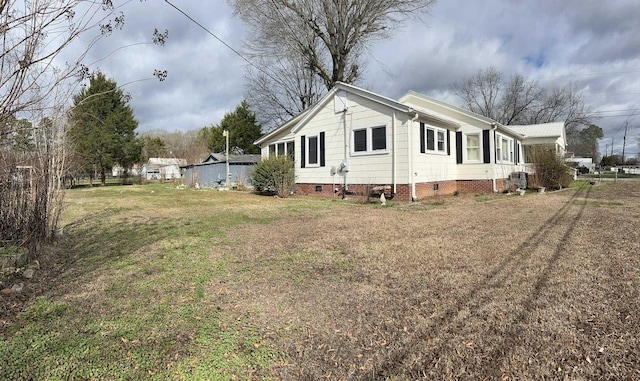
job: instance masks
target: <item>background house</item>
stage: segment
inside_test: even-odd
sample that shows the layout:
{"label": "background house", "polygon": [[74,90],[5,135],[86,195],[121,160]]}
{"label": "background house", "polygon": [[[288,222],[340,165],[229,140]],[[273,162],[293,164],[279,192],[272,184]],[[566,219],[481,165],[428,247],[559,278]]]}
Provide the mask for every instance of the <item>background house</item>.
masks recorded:
{"label": "background house", "polygon": [[[224,153],[217,154],[211,153],[202,163],[183,166],[184,176],[184,184],[188,186],[195,186],[196,182],[201,187],[216,187],[225,184],[226,170],[226,157]],[[254,167],[262,157],[258,154],[229,154],[229,162],[230,184],[243,184],[251,187],[251,175]]]}
{"label": "background house", "polygon": [[148,162],[143,166],[142,175],[148,180],[164,180],[181,179],[181,172],[180,168],[187,165],[186,159],[170,158],[149,158]]}
{"label": "background house", "polygon": [[[564,157],[567,164],[577,169],[579,173],[593,173],[594,169],[593,158],[576,157],[572,155],[569,157]],[[584,168],[584,172],[582,172]]]}

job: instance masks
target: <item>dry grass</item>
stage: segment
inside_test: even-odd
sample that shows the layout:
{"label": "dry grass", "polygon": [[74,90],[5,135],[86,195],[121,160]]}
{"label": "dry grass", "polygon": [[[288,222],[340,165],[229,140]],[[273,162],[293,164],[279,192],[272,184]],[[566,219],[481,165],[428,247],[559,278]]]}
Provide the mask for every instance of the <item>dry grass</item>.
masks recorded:
{"label": "dry grass", "polygon": [[[239,314],[250,312],[256,325],[262,327],[275,345],[288,353],[288,363],[278,369],[278,376],[287,379],[482,379],[552,379],[640,378],[638,338],[640,334],[639,296],[640,276],[639,198],[634,184],[621,184],[615,188],[605,186],[518,198],[512,197],[481,204],[470,202],[470,198],[448,199],[444,206],[430,209],[421,204],[401,205],[394,209],[349,208],[306,222],[304,218],[277,222],[266,226],[248,226],[232,233],[238,240],[224,249],[237,255],[236,266],[252,266],[245,276],[227,285],[224,302]],[[574,202],[574,200],[610,200],[609,204]]]}
{"label": "dry grass", "polygon": [[[261,343],[281,353],[268,369],[237,375],[242,378],[384,380],[421,379],[640,379],[640,230],[640,193],[636,182],[617,183],[537,195],[501,196],[480,203],[472,196],[448,197],[441,203],[396,203],[389,208],[336,201],[290,199],[286,200],[242,195],[220,201],[206,193],[195,201],[167,205],[161,211],[139,210],[148,192],[136,200],[124,199],[116,207],[130,211],[117,215],[130,225],[145,224],[187,212],[188,220],[203,221],[213,214],[240,213],[251,219],[264,218],[263,222],[236,223],[227,228],[223,218],[217,226],[222,234],[209,234],[204,244],[191,233],[164,243],[140,242],[130,254],[138,262],[147,264],[170,246],[198,252],[199,264],[210,275],[199,292],[229,321],[238,321],[260,335]],[[97,268],[92,275],[54,289],[53,294],[68,303],[79,298],[108,314],[109,305],[101,302],[105,290],[134,271]],[[189,276],[176,267],[173,288],[197,287]],[[77,219],[81,213],[73,209],[81,198],[72,197],[69,212]],[[149,265],[149,277],[166,270]]]}

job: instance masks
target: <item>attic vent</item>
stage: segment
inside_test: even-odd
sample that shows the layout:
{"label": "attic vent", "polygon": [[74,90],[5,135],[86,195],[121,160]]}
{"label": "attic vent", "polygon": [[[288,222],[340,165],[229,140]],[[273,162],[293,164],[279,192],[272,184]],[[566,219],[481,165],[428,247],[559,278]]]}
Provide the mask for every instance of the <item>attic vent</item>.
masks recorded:
{"label": "attic vent", "polygon": [[345,111],[348,107],[347,99],[347,95],[346,91],[339,91],[335,94],[334,99],[334,112],[337,113],[341,113]]}

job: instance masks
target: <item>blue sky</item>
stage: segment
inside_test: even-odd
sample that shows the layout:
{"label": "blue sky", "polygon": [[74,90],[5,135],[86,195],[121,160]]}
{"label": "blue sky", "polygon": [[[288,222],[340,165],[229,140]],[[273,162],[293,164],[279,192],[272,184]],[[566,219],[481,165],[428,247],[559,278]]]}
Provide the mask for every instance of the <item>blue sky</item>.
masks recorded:
{"label": "blue sky", "polygon": [[[410,21],[390,40],[378,42],[369,52],[371,56],[360,85],[391,98],[398,98],[411,89],[457,105],[461,103],[451,92],[451,85],[482,68],[494,66],[509,76],[517,72],[546,86],[573,84],[583,93],[591,109],[602,117],[595,122],[605,130],[600,152],[614,140],[614,153],[621,154],[625,123],[629,124],[626,155],[640,153],[637,143],[640,132],[640,26],[636,19],[640,12],[640,3],[626,0],[597,1],[589,0],[489,0],[472,2],[467,0],[440,0],[425,19],[425,23]],[[101,57],[120,46],[150,40],[154,28],[170,31],[166,46],[138,45],[120,50],[99,63],[100,69],[120,84],[136,81],[124,87],[130,93],[140,132],[156,129],[171,131],[196,129],[218,123],[225,113],[234,109],[243,99],[245,90],[244,61],[223,44],[190,21],[163,0],[136,1],[126,3],[122,10],[126,17],[125,27],[104,40],[89,53],[94,57]],[[230,46],[240,49],[247,30],[224,1],[173,1],[177,5]],[[168,70],[167,80],[160,82],[152,77],[153,69]]]}

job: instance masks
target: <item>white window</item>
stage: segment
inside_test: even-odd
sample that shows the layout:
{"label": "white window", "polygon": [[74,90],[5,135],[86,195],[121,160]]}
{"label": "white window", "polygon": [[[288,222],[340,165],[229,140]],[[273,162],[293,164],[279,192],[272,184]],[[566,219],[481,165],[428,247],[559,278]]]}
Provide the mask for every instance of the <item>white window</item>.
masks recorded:
{"label": "white window", "polygon": [[496,161],[504,163],[514,163],[514,140],[498,133],[496,136]]}
{"label": "white window", "polygon": [[466,156],[467,161],[474,161],[478,162],[481,160],[480,155],[480,134],[466,134]]}
{"label": "white window", "polygon": [[358,155],[359,154],[370,154],[387,152],[387,139],[386,126],[378,126],[374,127],[371,127],[352,130],[352,154]]}
{"label": "white window", "polygon": [[447,154],[447,131],[443,129],[426,125],[424,125],[424,136],[425,142],[420,145],[426,149],[420,151],[426,153],[438,153]]}
{"label": "white window", "polygon": [[294,157],[294,145],[292,140],[287,142],[277,142],[269,145],[269,156],[282,156],[287,155],[293,159]]}

